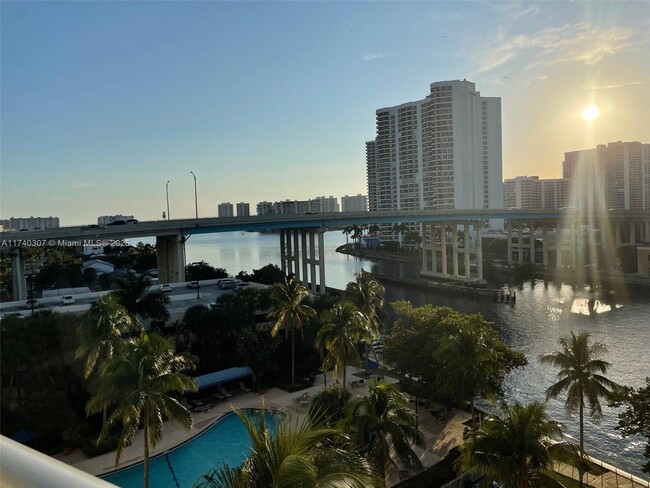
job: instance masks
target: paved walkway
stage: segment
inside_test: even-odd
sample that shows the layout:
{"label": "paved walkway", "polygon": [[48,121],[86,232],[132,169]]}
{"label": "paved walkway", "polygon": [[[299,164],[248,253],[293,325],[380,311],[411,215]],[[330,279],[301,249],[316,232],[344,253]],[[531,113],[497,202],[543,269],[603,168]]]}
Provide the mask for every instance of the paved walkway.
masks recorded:
{"label": "paved walkway", "polygon": [[[245,408],[264,408],[280,410],[299,420],[307,411],[306,403],[295,402],[293,398],[300,397],[304,392],[312,396],[323,390],[325,379],[319,374],[313,386],[299,392],[288,393],[276,388],[265,391],[262,395],[241,392],[234,395],[231,399],[217,403],[210,411],[193,413],[194,425],[192,429],[187,431],[175,423],[169,422],[165,424],[163,437],[157,446],[151,450],[151,457],[163,453],[186,441],[212,425],[217,419],[230,412],[234,407]],[[437,462],[448,453],[450,449],[462,443],[463,423],[469,418],[469,414],[454,409],[445,421],[435,419],[428,410],[443,408],[439,405],[429,404],[419,407],[419,425],[424,441],[422,445],[414,447],[425,468]],[[119,464],[115,466],[115,452],[109,453],[89,459],[79,450],[75,450],[71,455],[58,454],[56,458],[79,469],[94,475],[104,475],[116,469],[138,463],[143,460],[143,434],[141,430],[135,437],[132,444],[124,449]],[[355,388],[347,387],[354,397],[367,394],[370,381],[366,379]],[[348,367],[348,382],[361,379],[356,375],[363,370],[353,367]],[[328,387],[334,383],[330,372],[326,379]],[[385,376],[385,382],[396,383],[395,379]],[[399,476],[388,481],[392,484],[399,481]]]}

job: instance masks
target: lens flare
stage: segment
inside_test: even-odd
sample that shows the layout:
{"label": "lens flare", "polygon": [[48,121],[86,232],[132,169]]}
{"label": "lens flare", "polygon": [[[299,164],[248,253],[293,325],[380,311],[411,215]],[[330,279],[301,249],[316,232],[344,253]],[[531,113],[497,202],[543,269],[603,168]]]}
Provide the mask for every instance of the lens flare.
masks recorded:
{"label": "lens flare", "polygon": [[599,116],[600,111],[599,111],[598,107],[592,104],[585,108],[582,113],[582,118],[587,121],[592,121],[598,118]]}

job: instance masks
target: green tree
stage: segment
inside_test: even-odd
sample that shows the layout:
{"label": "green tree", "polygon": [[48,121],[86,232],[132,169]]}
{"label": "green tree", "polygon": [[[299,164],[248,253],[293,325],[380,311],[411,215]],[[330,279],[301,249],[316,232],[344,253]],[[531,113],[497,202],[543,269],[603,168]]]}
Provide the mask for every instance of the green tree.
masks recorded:
{"label": "green tree", "polygon": [[483,421],[480,429],[470,431],[462,450],[460,465],[462,471],[474,471],[487,474],[490,479],[501,482],[505,486],[517,488],[546,487],[565,486],[547,475],[547,470],[554,460],[566,460],[575,451],[570,444],[555,441],[562,438],[561,425],[549,418],[544,403],[539,402],[523,405],[517,402],[512,407],[503,402],[500,412],[489,416]]}
{"label": "green tree", "polygon": [[197,387],[195,380],[181,373],[194,368],[194,359],[189,356],[176,354],[174,342],[156,334],[148,334],[143,330],[139,337],[129,339],[120,344],[117,353],[110,358],[102,362],[99,368],[100,379],[97,393],[89,401],[85,409],[88,415],[101,411],[104,405],[116,403],[116,407],[101,431],[98,442],[102,442],[108,435],[112,427],[122,425],[115,460],[117,464],[124,449],[131,441],[142,423],[144,431],[144,487],[149,488],[149,451],[162,437],[165,419],[170,419],[179,423],[188,430],[193,424],[192,414],[171,394],[181,394],[187,391],[196,391]]}
{"label": "green tree", "polygon": [[134,247],[129,247],[128,252],[135,270],[139,272],[143,272],[157,267],[157,258],[156,247],[151,244],[147,244],[140,242]]}
{"label": "green tree", "polygon": [[364,317],[372,334],[373,338],[378,338],[383,328],[381,319],[385,301],[384,296],[385,288],[371,273],[367,272],[362,269],[356,274],[355,281],[348,283],[345,292],[345,296],[356,305]]}
{"label": "green tree", "polygon": [[215,268],[203,261],[188,264],[185,270],[186,278],[188,281],[216,279],[221,278],[227,278],[228,274],[226,270],[222,268]]}
{"label": "green tree", "polygon": [[347,438],[339,430],[320,427],[305,416],[302,422],[293,425],[286,421],[278,424],[274,433],[267,427],[263,414],[257,422],[239,410],[237,413],[244,423],[251,439],[252,447],[249,455],[240,467],[236,468],[225,466],[205,474],[196,486],[202,488],[270,488],[323,487],[369,488],[384,487],[383,481],[376,477],[368,463],[355,452],[347,448]]}
{"label": "green tree", "polygon": [[351,397],[351,393],[348,390],[337,385],[333,385],[326,388],[315,395],[309,404],[308,410],[308,414],[314,423],[322,423],[328,427],[335,427],[339,422],[345,418],[348,403]]}
{"label": "green tree", "polygon": [[451,396],[461,403],[469,402],[472,415],[472,423],[475,424],[474,398],[480,396],[491,399],[495,392],[490,381],[500,367],[497,357],[490,345],[489,337],[491,330],[477,326],[472,319],[482,320],[475,316],[465,315],[459,320],[458,327],[440,341],[438,349],[440,362],[437,381],[443,393]]}
{"label": "green tree", "polygon": [[[558,340],[562,350],[539,356],[540,362],[551,365],[559,369],[557,376],[560,380],[547,389],[546,395],[547,399],[557,397],[566,390],[567,394],[565,405],[567,413],[572,414],[577,410],[579,414],[580,436],[580,453],[584,456],[584,409],[585,405],[589,407],[589,415],[598,421],[602,416],[601,398],[608,399],[613,391],[618,385],[604,376],[611,364],[599,358],[606,354],[606,346],[597,342],[590,344],[590,334],[585,332],[577,333],[571,332],[571,338],[562,337]],[[579,463],[579,485],[583,487],[584,465]]]}
{"label": "green tree", "polygon": [[370,387],[368,395],[352,401],[349,407],[347,418],[342,422],[352,437],[358,449],[363,450],[367,457],[383,477],[397,469],[397,461],[404,467],[422,468],[420,462],[411,446],[411,442],[419,442],[420,435],[416,427],[416,419],[414,411],[410,408],[406,399],[394,386],[386,383],[378,384],[374,382]]}
{"label": "green tree", "polygon": [[[429,305],[414,307],[408,301],[398,301],[391,304],[398,318],[385,339],[384,362],[390,365],[400,376],[414,378],[418,380],[407,380],[409,391],[421,397],[429,398],[437,392],[469,401],[474,395],[499,396],[502,392],[505,376],[514,369],[526,365],[527,361],[524,355],[511,349],[501,341],[497,333],[480,314],[464,314],[447,307],[436,307]],[[471,339],[476,339],[482,353],[478,359],[488,368],[483,370],[469,357],[455,358],[451,352],[455,349],[459,350],[467,336]],[[463,387],[441,373],[443,369],[458,379],[458,375],[468,375]],[[455,364],[463,369],[459,371],[453,370]]]}
{"label": "green tree", "polygon": [[369,340],[371,335],[368,323],[354,303],[344,301],[325,311],[321,318],[322,325],[316,337],[315,346],[318,350],[327,350],[323,362],[323,369],[327,371],[333,368],[336,379],[342,373],[344,389],[347,384],[347,364],[351,362],[358,364],[359,360],[358,344],[362,340]]}
{"label": "green tree", "polygon": [[614,391],[613,397],[611,402],[612,406],[619,407],[625,407],[625,410],[619,414],[619,420],[617,428],[625,436],[639,435],[647,438],[647,440],[644,452],[644,457],[649,460],[642,468],[643,472],[650,473],[650,381],[650,377],[646,377],[646,386],[636,389],[629,387],[623,387]]}
{"label": "green tree", "polygon": [[157,291],[148,291],[151,285],[151,281],[147,276],[143,275],[137,276],[129,275],[124,279],[116,281],[118,288],[113,292],[116,296],[119,303],[127,309],[132,315],[143,318],[150,318],[156,320],[167,320],[169,316],[166,306],[170,299],[162,293]]}
{"label": "green tree", "polygon": [[303,282],[294,277],[290,280],[285,280],[285,284],[278,284],[274,285],[271,291],[271,297],[275,304],[275,310],[269,314],[273,321],[272,334],[275,337],[278,333],[283,328],[290,333],[291,339],[291,384],[295,385],[295,330],[302,330],[303,322],[315,315],[314,310],[303,302],[310,296],[310,292]]}

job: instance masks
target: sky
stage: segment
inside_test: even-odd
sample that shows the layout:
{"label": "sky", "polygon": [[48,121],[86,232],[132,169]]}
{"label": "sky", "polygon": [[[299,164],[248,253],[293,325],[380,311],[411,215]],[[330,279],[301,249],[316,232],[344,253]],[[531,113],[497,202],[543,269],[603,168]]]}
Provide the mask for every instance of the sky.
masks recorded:
{"label": "sky", "polygon": [[[194,173],[197,178],[199,216],[215,216],[219,202],[250,202],[253,214],[256,202],[366,193],[365,142],[375,136],[375,109],[425,98],[431,82],[459,79],[473,81],[482,95],[502,98],[503,178],[529,174],[545,178],[561,177],[563,153],[618,140],[650,142],[650,2],[253,2],[11,2],[0,2],[0,217],[59,216],[62,225],[93,224],[98,216],[122,213],[144,220],[160,219],[166,207],[165,187],[168,180],[171,218],[194,216]],[[600,108],[600,118],[587,123],[580,114],[590,103]]]}

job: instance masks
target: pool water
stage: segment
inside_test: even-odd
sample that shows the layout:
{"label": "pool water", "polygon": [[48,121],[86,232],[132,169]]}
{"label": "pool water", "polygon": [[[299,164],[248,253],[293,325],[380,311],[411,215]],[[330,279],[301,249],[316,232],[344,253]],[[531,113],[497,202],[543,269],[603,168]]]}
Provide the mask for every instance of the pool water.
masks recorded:
{"label": "pool water", "polygon": [[[164,454],[158,455],[150,460],[150,487],[155,488],[190,488],[198,481],[201,475],[226,464],[234,468],[241,464],[249,452],[251,445],[248,432],[239,417],[234,413],[229,413],[203,432],[180,446]],[[143,481],[143,463],[134,466],[103,477],[104,480],[123,488],[141,488]],[[265,412],[267,426],[271,431],[275,432],[277,414]],[[260,416],[261,410],[245,410],[246,414],[250,416]]]}

